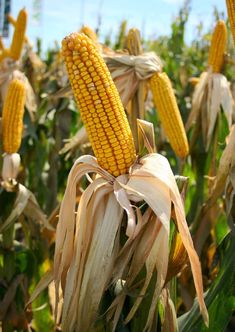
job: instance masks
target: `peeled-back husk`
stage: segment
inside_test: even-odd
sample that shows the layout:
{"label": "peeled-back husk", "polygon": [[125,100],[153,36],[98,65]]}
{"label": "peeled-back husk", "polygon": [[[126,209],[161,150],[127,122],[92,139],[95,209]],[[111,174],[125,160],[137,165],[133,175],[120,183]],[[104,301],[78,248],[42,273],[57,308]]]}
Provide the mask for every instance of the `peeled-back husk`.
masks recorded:
{"label": "peeled-back husk", "polygon": [[[194,248],[185,217],[184,207],[170,166],[166,158],[156,153],[153,153],[142,158],[130,169],[129,174],[115,178],[101,168],[94,157],[84,156],[77,160],[70,173],[65,194],[62,202],[56,236],[56,244],[54,264],[54,277],[57,294],[57,301],[59,301],[59,287],[61,283],[64,293],[64,301],[62,317],[62,323],[63,331],[90,331],[97,317],[99,305],[106,288],[120,280],[125,281],[125,287],[120,292],[110,307],[108,315],[113,321],[113,331],[117,323],[125,300],[128,289],[135,288],[134,281],[142,267],[146,267],[146,275],[138,295],[125,321],[132,319],[144,296],[154,272],[157,272],[157,278],[145,330],[150,331],[156,310],[156,303],[164,286],[167,272],[169,251],[168,247],[170,218],[172,203],[175,211],[177,226],[190,261],[200,308],[205,321],[208,326],[208,316],[203,297],[203,290],[200,263]],[[78,208],[76,204],[76,189],[83,175],[92,172],[99,174],[83,193]],[[123,247],[120,247],[119,235],[122,223],[122,215],[125,210],[127,217],[127,223],[126,230],[127,240]],[[143,215],[133,202],[145,201],[149,207]]]}

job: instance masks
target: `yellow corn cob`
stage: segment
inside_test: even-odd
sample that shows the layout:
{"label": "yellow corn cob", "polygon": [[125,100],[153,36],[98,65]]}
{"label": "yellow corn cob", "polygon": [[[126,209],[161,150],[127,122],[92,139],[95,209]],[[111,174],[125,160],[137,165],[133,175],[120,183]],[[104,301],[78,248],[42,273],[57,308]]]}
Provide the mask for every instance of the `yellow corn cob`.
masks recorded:
{"label": "yellow corn cob", "polygon": [[119,95],[106,65],[92,40],[82,33],[72,33],[62,41],[62,53],[64,57],[70,82],[77,102],[80,110],[81,116],[85,126],[95,155],[100,166],[115,176],[126,173],[135,160],[135,149],[132,134]]}
{"label": "yellow corn cob", "polygon": [[226,50],[227,32],[226,26],[224,21],[220,19],[217,23],[212,36],[211,45],[209,50],[208,65],[213,69],[211,70],[215,73],[220,73],[224,62],[224,54]]}
{"label": "yellow corn cob", "polygon": [[9,23],[12,24],[13,27],[16,27],[16,21],[11,14],[8,14],[7,18],[8,18]]}
{"label": "yellow corn cob", "polygon": [[12,41],[10,48],[10,52],[11,56],[14,60],[18,60],[20,57],[22,50],[25,38],[25,34],[27,21],[27,13],[25,9],[22,9],[19,13],[15,24],[14,27],[15,28]]}
{"label": "yellow corn cob", "polygon": [[23,121],[24,107],[26,96],[26,90],[24,82],[17,79],[15,79],[10,82],[3,108],[2,119],[2,125],[3,147],[3,151],[9,154],[16,153],[20,147],[22,135],[23,125]]}
{"label": "yellow corn cob", "polygon": [[200,77],[192,77],[189,79],[189,83],[193,86],[196,86],[199,82],[200,81]]}
{"label": "yellow corn cob", "polygon": [[4,59],[8,57],[11,57],[10,50],[7,48],[5,48],[5,50],[4,48],[0,54],[0,62]]}
{"label": "yellow corn cob", "polygon": [[5,48],[4,47],[3,41],[1,35],[0,38],[0,49],[1,51]]}
{"label": "yellow corn cob", "polygon": [[[17,21],[13,18],[13,16],[9,14],[8,17],[9,24],[10,22],[15,29],[16,25]],[[24,40],[27,44],[29,42],[28,38],[26,37],[28,36],[24,36]]]}
{"label": "yellow corn cob", "polygon": [[97,35],[94,30],[93,30],[87,25],[83,25],[81,29],[80,28],[80,33],[83,33],[90,38],[93,42],[97,43],[98,41]]}
{"label": "yellow corn cob", "polygon": [[188,260],[188,256],[180,235],[177,231],[174,237],[172,244],[169,258],[167,275],[166,282],[170,281],[170,280],[180,272],[186,264]]}
{"label": "yellow corn cob", "polygon": [[143,49],[141,43],[140,31],[138,29],[134,28],[133,28],[128,31],[128,34],[126,38],[126,47],[131,55],[139,55],[143,53]]}
{"label": "yellow corn cob", "polygon": [[233,38],[234,44],[235,42],[235,1],[233,0],[226,0],[227,10],[230,26]]}
{"label": "yellow corn cob", "polygon": [[175,152],[179,157],[183,158],[188,155],[189,150],[187,138],[181,116],[179,111],[174,93],[171,84],[170,80],[166,73],[157,73],[152,76],[150,80],[150,84],[153,95],[154,102],[158,112],[159,117],[165,132],[166,136],[167,136],[172,147]]}

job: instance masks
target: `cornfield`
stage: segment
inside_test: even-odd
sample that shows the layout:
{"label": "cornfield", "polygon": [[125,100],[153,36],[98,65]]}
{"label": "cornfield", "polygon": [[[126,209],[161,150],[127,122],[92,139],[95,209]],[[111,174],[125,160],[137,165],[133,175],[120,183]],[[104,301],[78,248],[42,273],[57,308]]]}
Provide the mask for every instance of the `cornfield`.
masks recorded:
{"label": "cornfield", "polygon": [[60,45],[42,54],[39,41],[35,49],[27,36],[28,11],[22,8],[15,19],[10,14],[8,19],[14,30],[8,49],[0,38],[0,288],[0,328],[2,332],[27,331],[100,332],[104,331],[123,332],[163,332],[234,331],[235,327],[235,127],[235,0],[226,0],[227,12],[224,16],[215,10],[213,27],[206,33],[202,33],[202,26],[198,26],[197,36],[189,45],[185,43],[184,37],[190,12],[189,2],[185,2],[171,26],[171,36],[145,39],[136,27],[127,29],[128,22],[123,21],[114,42],[108,35],[104,43],[100,42],[99,34],[86,25],[64,37]]}

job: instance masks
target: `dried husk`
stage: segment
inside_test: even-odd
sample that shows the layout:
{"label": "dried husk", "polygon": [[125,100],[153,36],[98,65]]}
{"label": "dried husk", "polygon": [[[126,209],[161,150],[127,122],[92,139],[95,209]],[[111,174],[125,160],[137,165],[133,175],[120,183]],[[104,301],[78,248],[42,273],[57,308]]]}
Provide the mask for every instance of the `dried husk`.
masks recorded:
{"label": "dried husk", "polygon": [[[100,168],[93,156],[83,156],[77,160],[70,173],[64,198],[62,202],[56,236],[56,244],[54,266],[54,277],[57,293],[57,301],[59,301],[58,291],[61,283],[64,293],[64,301],[62,317],[62,326],[64,331],[90,331],[96,319],[100,302],[105,289],[111,284],[121,280],[125,280],[125,289],[133,289],[135,279],[142,267],[146,267],[146,276],[138,296],[125,320],[127,322],[132,319],[142,300],[154,272],[158,275],[146,325],[145,330],[150,330],[156,309],[156,303],[164,286],[166,278],[169,252],[168,248],[169,232],[169,223],[171,215],[171,205],[174,205],[177,226],[190,261],[201,310],[206,323],[208,323],[207,311],[204,303],[200,263],[194,248],[185,218],[183,204],[172,172],[166,157],[153,153],[142,158],[131,168],[129,174],[115,178]],[[78,208],[76,208],[76,188],[83,175],[90,172],[94,172],[99,175],[87,188],[82,195]],[[113,318],[113,330],[114,330],[120,314],[127,293],[123,290],[117,296],[110,308],[109,316]],[[126,210],[127,220],[126,234],[128,238],[124,246],[120,248],[118,237],[122,223],[122,214]],[[150,208],[142,215],[133,202],[145,201]]]}
{"label": "dried husk", "polygon": [[162,332],[177,332],[179,331],[177,321],[176,313],[174,305],[170,297],[169,290],[165,288],[164,288],[161,294],[161,301],[163,305],[164,309],[164,317],[162,327]]}
{"label": "dried husk", "polygon": [[110,56],[106,55],[103,56],[106,63],[111,73],[111,75],[117,88],[121,98],[124,107],[126,107],[128,103],[133,97],[139,85],[140,81],[144,81],[150,78],[153,74],[162,70],[162,63],[159,57],[153,52],[151,52],[138,55],[132,55],[116,53]]}
{"label": "dried husk", "polygon": [[200,117],[201,120],[202,135],[206,151],[208,151],[215,126],[216,120],[221,108],[222,107],[226,117],[229,128],[232,124],[232,118],[234,107],[234,103],[230,89],[230,85],[225,76],[219,73],[213,73],[208,71],[201,74],[199,82],[196,86],[195,91],[193,95],[192,105],[192,109],[186,124],[186,130],[188,130],[197,122]]}
{"label": "dried husk", "polygon": [[7,153],[3,155],[3,156],[2,177],[3,181],[8,181],[12,179],[16,179],[19,172],[20,164],[20,155],[17,153],[7,154]]}

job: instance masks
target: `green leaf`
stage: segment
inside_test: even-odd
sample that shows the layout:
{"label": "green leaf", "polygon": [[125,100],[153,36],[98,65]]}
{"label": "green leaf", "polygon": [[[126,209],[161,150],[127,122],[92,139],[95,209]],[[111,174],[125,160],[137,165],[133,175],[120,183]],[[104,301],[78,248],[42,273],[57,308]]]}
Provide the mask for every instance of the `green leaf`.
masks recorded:
{"label": "green leaf", "polygon": [[218,219],[215,225],[215,229],[216,241],[218,245],[221,243],[229,232],[230,230],[228,225],[227,218],[225,214],[221,214]]}
{"label": "green leaf", "polygon": [[210,324],[208,328],[204,325],[199,309],[197,301],[195,301],[193,306],[189,312],[178,318],[179,330],[182,332],[219,332],[224,331],[230,320],[232,313],[235,308],[235,254],[234,256],[235,248],[235,232],[234,230],[227,235],[227,236],[221,244],[219,248],[221,250],[222,258],[222,263],[218,275],[205,295],[205,300],[207,308],[208,308]]}

